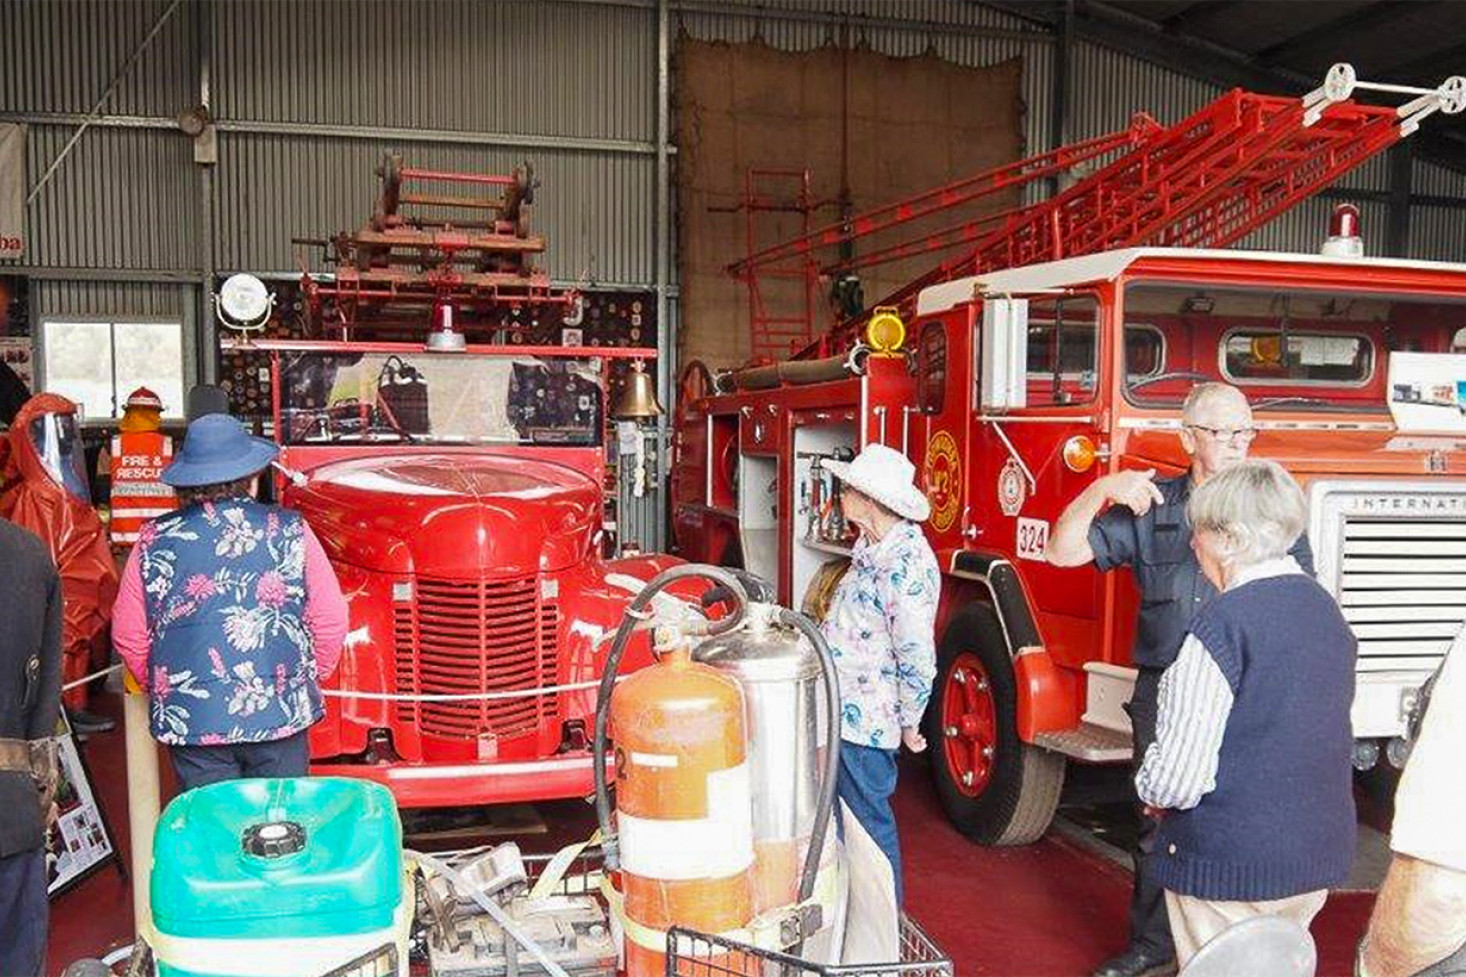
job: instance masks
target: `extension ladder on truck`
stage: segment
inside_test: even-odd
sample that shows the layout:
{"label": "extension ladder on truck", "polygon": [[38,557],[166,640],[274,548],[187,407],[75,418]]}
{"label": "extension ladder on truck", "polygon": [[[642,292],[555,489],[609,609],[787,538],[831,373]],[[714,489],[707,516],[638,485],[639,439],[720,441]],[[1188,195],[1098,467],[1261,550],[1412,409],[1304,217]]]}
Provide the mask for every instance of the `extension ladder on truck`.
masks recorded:
{"label": "extension ladder on truck", "polygon": [[[895,306],[908,313],[921,290],[938,282],[994,270],[1140,245],[1218,249],[1236,242],[1415,131],[1425,117],[1437,111],[1454,114],[1466,107],[1466,82],[1455,76],[1435,90],[1359,82],[1349,64],[1332,67],[1323,85],[1301,98],[1261,95],[1240,90],[1228,92],[1176,125],[1164,128],[1142,115],[1126,130],[984,172],[942,188],[879,208],[752,255],[728,267],[731,274],[749,280],[770,264],[805,255],[820,274],[833,274],[966,246],[961,252],[871,305],[864,313],[837,323],[802,354],[823,356],[849,346],[875,306]],[[1046,201],[993,213],[829,265],[812,260],[817,252],[1067,172],[1117,152],[1115,159]],[[1356,90],[1379,90],[1415,96],[1400,107],[1363,105],[1350,100]]]}

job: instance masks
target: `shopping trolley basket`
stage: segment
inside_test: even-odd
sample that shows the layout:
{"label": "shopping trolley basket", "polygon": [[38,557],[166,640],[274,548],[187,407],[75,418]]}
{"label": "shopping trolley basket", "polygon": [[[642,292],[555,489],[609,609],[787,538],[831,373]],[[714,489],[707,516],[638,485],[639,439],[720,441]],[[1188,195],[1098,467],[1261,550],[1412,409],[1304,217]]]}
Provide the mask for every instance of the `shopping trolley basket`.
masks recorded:
{"label": "shopping trolley basket", "polygon": [[666,977],[955,977],[952,961],[917,923],[904,914],[900,918],[899,941],[900,961],[878,964],[838,965],[813,963],[785,953],[760,949],[730,940],[681,928],[669,930]]}

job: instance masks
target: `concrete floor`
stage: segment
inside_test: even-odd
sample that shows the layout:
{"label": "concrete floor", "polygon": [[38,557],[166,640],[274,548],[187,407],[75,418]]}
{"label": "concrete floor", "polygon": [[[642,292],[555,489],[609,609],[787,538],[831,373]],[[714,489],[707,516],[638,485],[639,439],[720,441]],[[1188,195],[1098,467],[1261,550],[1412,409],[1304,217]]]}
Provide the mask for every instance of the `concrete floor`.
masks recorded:
{"label": "concrete floor", "polygon": [[[895,804],[902,839],[909,911],[952,956],[958,977],[1048,977],[1078,977],[1125,944],[1129,873],[1123,854],[1127,824],[1121,771],[1082,772],[1071,779],[1060,821],[1044,840],[1023,848],[989,849],[971,844],[945,821],[921,759],[905,759]],[[69,962],[131,940],[131,889],[128,880],[111,867],[100,870],[54,902],[49,974],[59,974]],[[1356,890],[1335,893],[1314,926],[1322,977],[1349,977],[1353,948],[1366,922],[1385,851],[1381,832],[1366,827]],[[513,833],[526,851],[547,851],[587,835],[594,821],[589,807],[578,800],[501,812],[492,831]],[[118,844],[126,857],[126,804],[121,730],[94,737],[84,745],[94,784]],[[439,819],[409,821],[409,829],[451,829],[459,825]],[[422,847],[464,846],[461,838]],[[116,714],[116,702],[103,702],[101,711]],[[1376,816],[1366,801],[1361,808],[1366,820]]]}

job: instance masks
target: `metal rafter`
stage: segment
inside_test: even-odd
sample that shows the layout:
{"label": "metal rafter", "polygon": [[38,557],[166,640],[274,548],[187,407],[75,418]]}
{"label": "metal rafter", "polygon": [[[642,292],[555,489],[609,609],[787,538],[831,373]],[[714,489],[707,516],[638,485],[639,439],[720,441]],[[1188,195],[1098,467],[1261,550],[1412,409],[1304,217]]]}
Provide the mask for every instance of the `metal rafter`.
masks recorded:
{"label": "metal rafter", "polygon": [[[1235,86],[1259,93],[1297,94],[1311,89],[1318,82],[1315,77],[1280,66],[1264,65],[1246,53],[1187,34],[1168,32],[1155,22],[1098,0],[1088,0],[1077,9],[1073,27],[1076,37],[1115,49],[1181,74],[1225,86]],[[1466,173],[1466,133],[1457,125],[1441,125],[1413,137],[1417,158]],[[1055,30],[1054,19],[1043,5],[1004,0],[969,0],[1036,24]]]}
{"label": "metal rafter", "polygon": [[1172,32],[1184,32],[1195,24],[1207,20],[1211,20],[1220,15],[1244,6],[1247,0],[1200,0],[1159,21],[1162,28]]}
{"label": "metal rafter", "polygon": [[[1376,1],[1342,16],[1331,18],[1261,49],[1253,55],[1261,64],[1274,65],[1288,61],[1290,57],[1300,53],[1336,46],[1342,39],[1380,27],[1406,14],[1437,5],[1439,0],[1401,5],[1390,0]],[[1318,9],[1325,9],[1328,5],[1320,4]]]}
{"label": "metal rafter", "polygon": [[1466,43],[1459,43],[1407,61],[1386,68],[1382,73],[1402,81],[1413,81],[1425,77],[1433,77],[1438,74],[1450,74],[1457,73],[1466,68]]}

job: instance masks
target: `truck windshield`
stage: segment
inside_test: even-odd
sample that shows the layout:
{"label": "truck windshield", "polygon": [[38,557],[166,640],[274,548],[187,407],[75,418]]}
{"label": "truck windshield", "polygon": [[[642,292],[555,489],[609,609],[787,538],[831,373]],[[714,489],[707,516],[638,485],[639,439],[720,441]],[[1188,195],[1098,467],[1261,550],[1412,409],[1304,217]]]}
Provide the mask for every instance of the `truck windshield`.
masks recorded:
{"label": "truck windshield", "polygon": [[288,352],[281,354],[281,440],[287,444],[357,443],[492,444],[596,446],[603,442],[603,392],[600,359],[451,353],[415,354]]}
{"label": "truck windshield", "polygon": [[1177,406],[1196,382],[1219,379],[1244,389],[1256,409],[1386,410],[1388,361],[1390,352],[1452,353],[1466,334],[1466,302],[1414,296],[1148,283],[1132,283],[1125,291],[1124,315],[1127,334],[1138,327],[1151,327],[1163,337],[1164,361],[1147,373],[1130,370],[1126,380],[1126,398],[1145,406]]}

